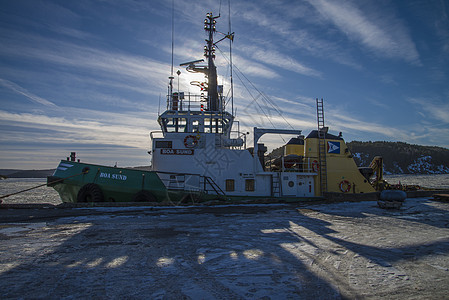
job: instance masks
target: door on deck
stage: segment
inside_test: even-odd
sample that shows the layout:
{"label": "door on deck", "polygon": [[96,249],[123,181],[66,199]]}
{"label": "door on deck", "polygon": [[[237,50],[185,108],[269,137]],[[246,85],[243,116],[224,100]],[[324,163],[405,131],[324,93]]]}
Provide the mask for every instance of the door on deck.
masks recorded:
{"label": "door on deck", "polygon": [[314,191],[313,178],[308,176],[297,175],[297,196],[300,197],[305,197],[314,196]]}

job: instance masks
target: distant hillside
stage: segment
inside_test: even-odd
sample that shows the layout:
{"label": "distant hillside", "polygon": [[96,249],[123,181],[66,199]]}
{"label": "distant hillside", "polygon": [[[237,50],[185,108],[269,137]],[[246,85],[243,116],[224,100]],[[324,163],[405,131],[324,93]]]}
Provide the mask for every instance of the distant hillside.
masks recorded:
{"label": "distant hillside", "polygon": [[12,178],[46,178],[47,176],[51,176],[54,172],[56,170],[52,169],[42,170],[24,170],[4,169],[0,169],[0,175],[1,177]]}
{"label": "distant hillside", "polygon": [[449,149],[439,147],[427,146],[413,145],[401,142],[365,142],[353,141],[346,144],[354,156],[354,159],[359,166],[368,166],[374,157],[379,155],[383,157],[384,165],[384,172],[387,174],[449,174]]}

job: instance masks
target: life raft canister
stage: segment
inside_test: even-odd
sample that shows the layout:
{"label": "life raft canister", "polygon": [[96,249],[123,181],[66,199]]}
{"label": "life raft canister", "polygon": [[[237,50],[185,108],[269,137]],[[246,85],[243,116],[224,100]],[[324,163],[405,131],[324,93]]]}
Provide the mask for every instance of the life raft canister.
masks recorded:
{"label": "life raft canister", "polygon": [[350,191],[351,187],[351,185],[349,181],[345,180],[344,180],[342,181],[341,181],[339,185],[340,189],[343,193],[346,193]]}
{"label": "life raft canister", "polygon": [[198,143],[198,137],[193,135],[187,135],[184,139],[184,146],[187,148],[194,148]]}

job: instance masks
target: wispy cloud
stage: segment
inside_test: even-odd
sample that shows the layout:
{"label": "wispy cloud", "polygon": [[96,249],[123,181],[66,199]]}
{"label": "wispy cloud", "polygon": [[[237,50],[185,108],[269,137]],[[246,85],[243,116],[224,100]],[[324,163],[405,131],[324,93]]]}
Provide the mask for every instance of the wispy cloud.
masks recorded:
{"label": "wispy cloud", "polygon": [[313,77],[321,77],[321,72],[318,71],[306,66],[295,59],[279,52],[275,50],[268,50],[260,47],[254,46],[247,46],[242,49],[243,51],[251,54],[254,59],[263,63],[300,74]]}
{"label": "wispy cloud", "polygon": [[332,23],[351,39],[357,41],[375,53],[383,56],[405,60],[409,62],[419,64],[419,55],[413,42],[405,26],[390,13],[383,11],[378,12],[368,11],[370,12],[363,11],[350,1],[339,2],[324,0],[307,0],[310,4],[316,8],[325,19]]}
{"label": "wispy cloud", "polygon": [[444,124],[449,124],[449,103],[446,98],[446,102],[438,101],[432,99],[412,98],[408,98],[408,102],[412,104],[417,106],[416,110],[425,113],[425,120],[435,120]]}
{"label": "wispy cloud", "polygon": [[392,127],[386,124],[381,124],[355,118],[342,110],[335,109],[327,113],[328,124],[335,130],[346,132],[350,132],[352,136],[358,136],[361,140],[365,140],[365,136],[370,136],[374,135],[379,137],[377,138],[394,139],[404,141],[410,141],[409,129],[392,128]]}
{"label": "wispy cloud", "polygon": [[[360,65],[350,56],[346,50],[330,40],[326,40],[309,30],[299,25],[313,23],[313,27],[322,26],[321,22],[314,21],[320,19],[315,17],[316,12],[302,3],[276,3],[276,8],[273,7],[273,3],[269,2],[263,6],[243,3],[239,3],[239,9],[243,19],[247,20],[250,24],[254,24],[261,34],[268,32],[273,39],[269,42],[262,40],[260,46],[267,46],[266,43],[272,46],[282,47],[283,57],[285,57],[285,50],[289,49],[293,51],[297,49],[304,51],[309,55],[331,60],[341,64],[349,66],[356,69],[361,69]],[[276,14],[277,11],[286,12],[282,14]],[[255,40],[254,36],[251,36],[251,42]],[[316,71],[311,75],[316,77]],[[302,23],[297,23],[299,19]]]}
{"label": "wispy cloud", "polygon": [[28,99],[35,103],[50,107],[57,107],[54,103],[50,101],[36,95],[30,92],[24,88],[18,85],[11,81],[0,78],[0,85],[16,93],[24,96]]}
{"label": "wispy cloud", "polygon": [[[146,148],[148,140],[148,131],[158,129],[155,127],[149,129],[148,118],[153,119],[157,117],[155,113],[147,115],[143,114],[139,116],[134,115],[132,116],[125,114],[94,111],[84,109],[66,108],[74,116],[82,116],[82,118],[54,117],[42,114],[22,113],[13,113],[5,111],[0,111],[0,123],[3,126],[13,126],[17,128],[24,128],[29,133],[21,135],[22,142],[29,141],[56,144],[54,143],[67,144],[80,143],[96,145],[125,145],[129,147],[142,148]],[[33,132],[37,130],[44,132],[52,132],[50,134],[37,135]],[[7,141],[8,137],[2,136],[3,142]]]}
{"label": "wispy cloud", "polygon": [[78,44],[61,41],[30,34],[25,34],[17,32],[10,32],[8,42],[4,46],[0,48],[0,54],[7,57],[21,58],[25,58],[29,60],[45,62],[63,66],[67,66],[75,68],[75,70],[84,69],[95,71],[94,75],[98,77],[105,78],[123,79],[136,80],[140,82],[146,82],[150,80],[155,82],[162,83],[161,79],[166,77],[169,65],[145,57],[135,56],[109,50],[77,45]]}
{"label": "wispy cloud", "polygon": [[[234,55],[233,59],[233,63],[239,72],[245,75],[257,76],[258,77],[271,79],[276,78],[282,77],[275,71],[262,64],[249,60],[248,60],[243,57],[238,55]],[[239,76],[235,72],[234,75]]]}

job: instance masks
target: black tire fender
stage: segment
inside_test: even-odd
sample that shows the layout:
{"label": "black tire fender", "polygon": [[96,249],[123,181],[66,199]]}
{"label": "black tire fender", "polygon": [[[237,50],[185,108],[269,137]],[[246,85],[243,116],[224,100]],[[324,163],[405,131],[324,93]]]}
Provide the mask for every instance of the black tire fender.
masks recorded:
{"label": "black tire fender", "polygon": [[84,185],[79,191],[77,195],[77,202],[103,202],[104,198],[103,193],[100,187],[96,184],[92,183],[87,183],[89,184]]}
{"label": "black tire fender", "polygon": [[141,190],[134,195],[132,201],[135,202],[157,202],[157,198],[150,192],[145,190]]}

